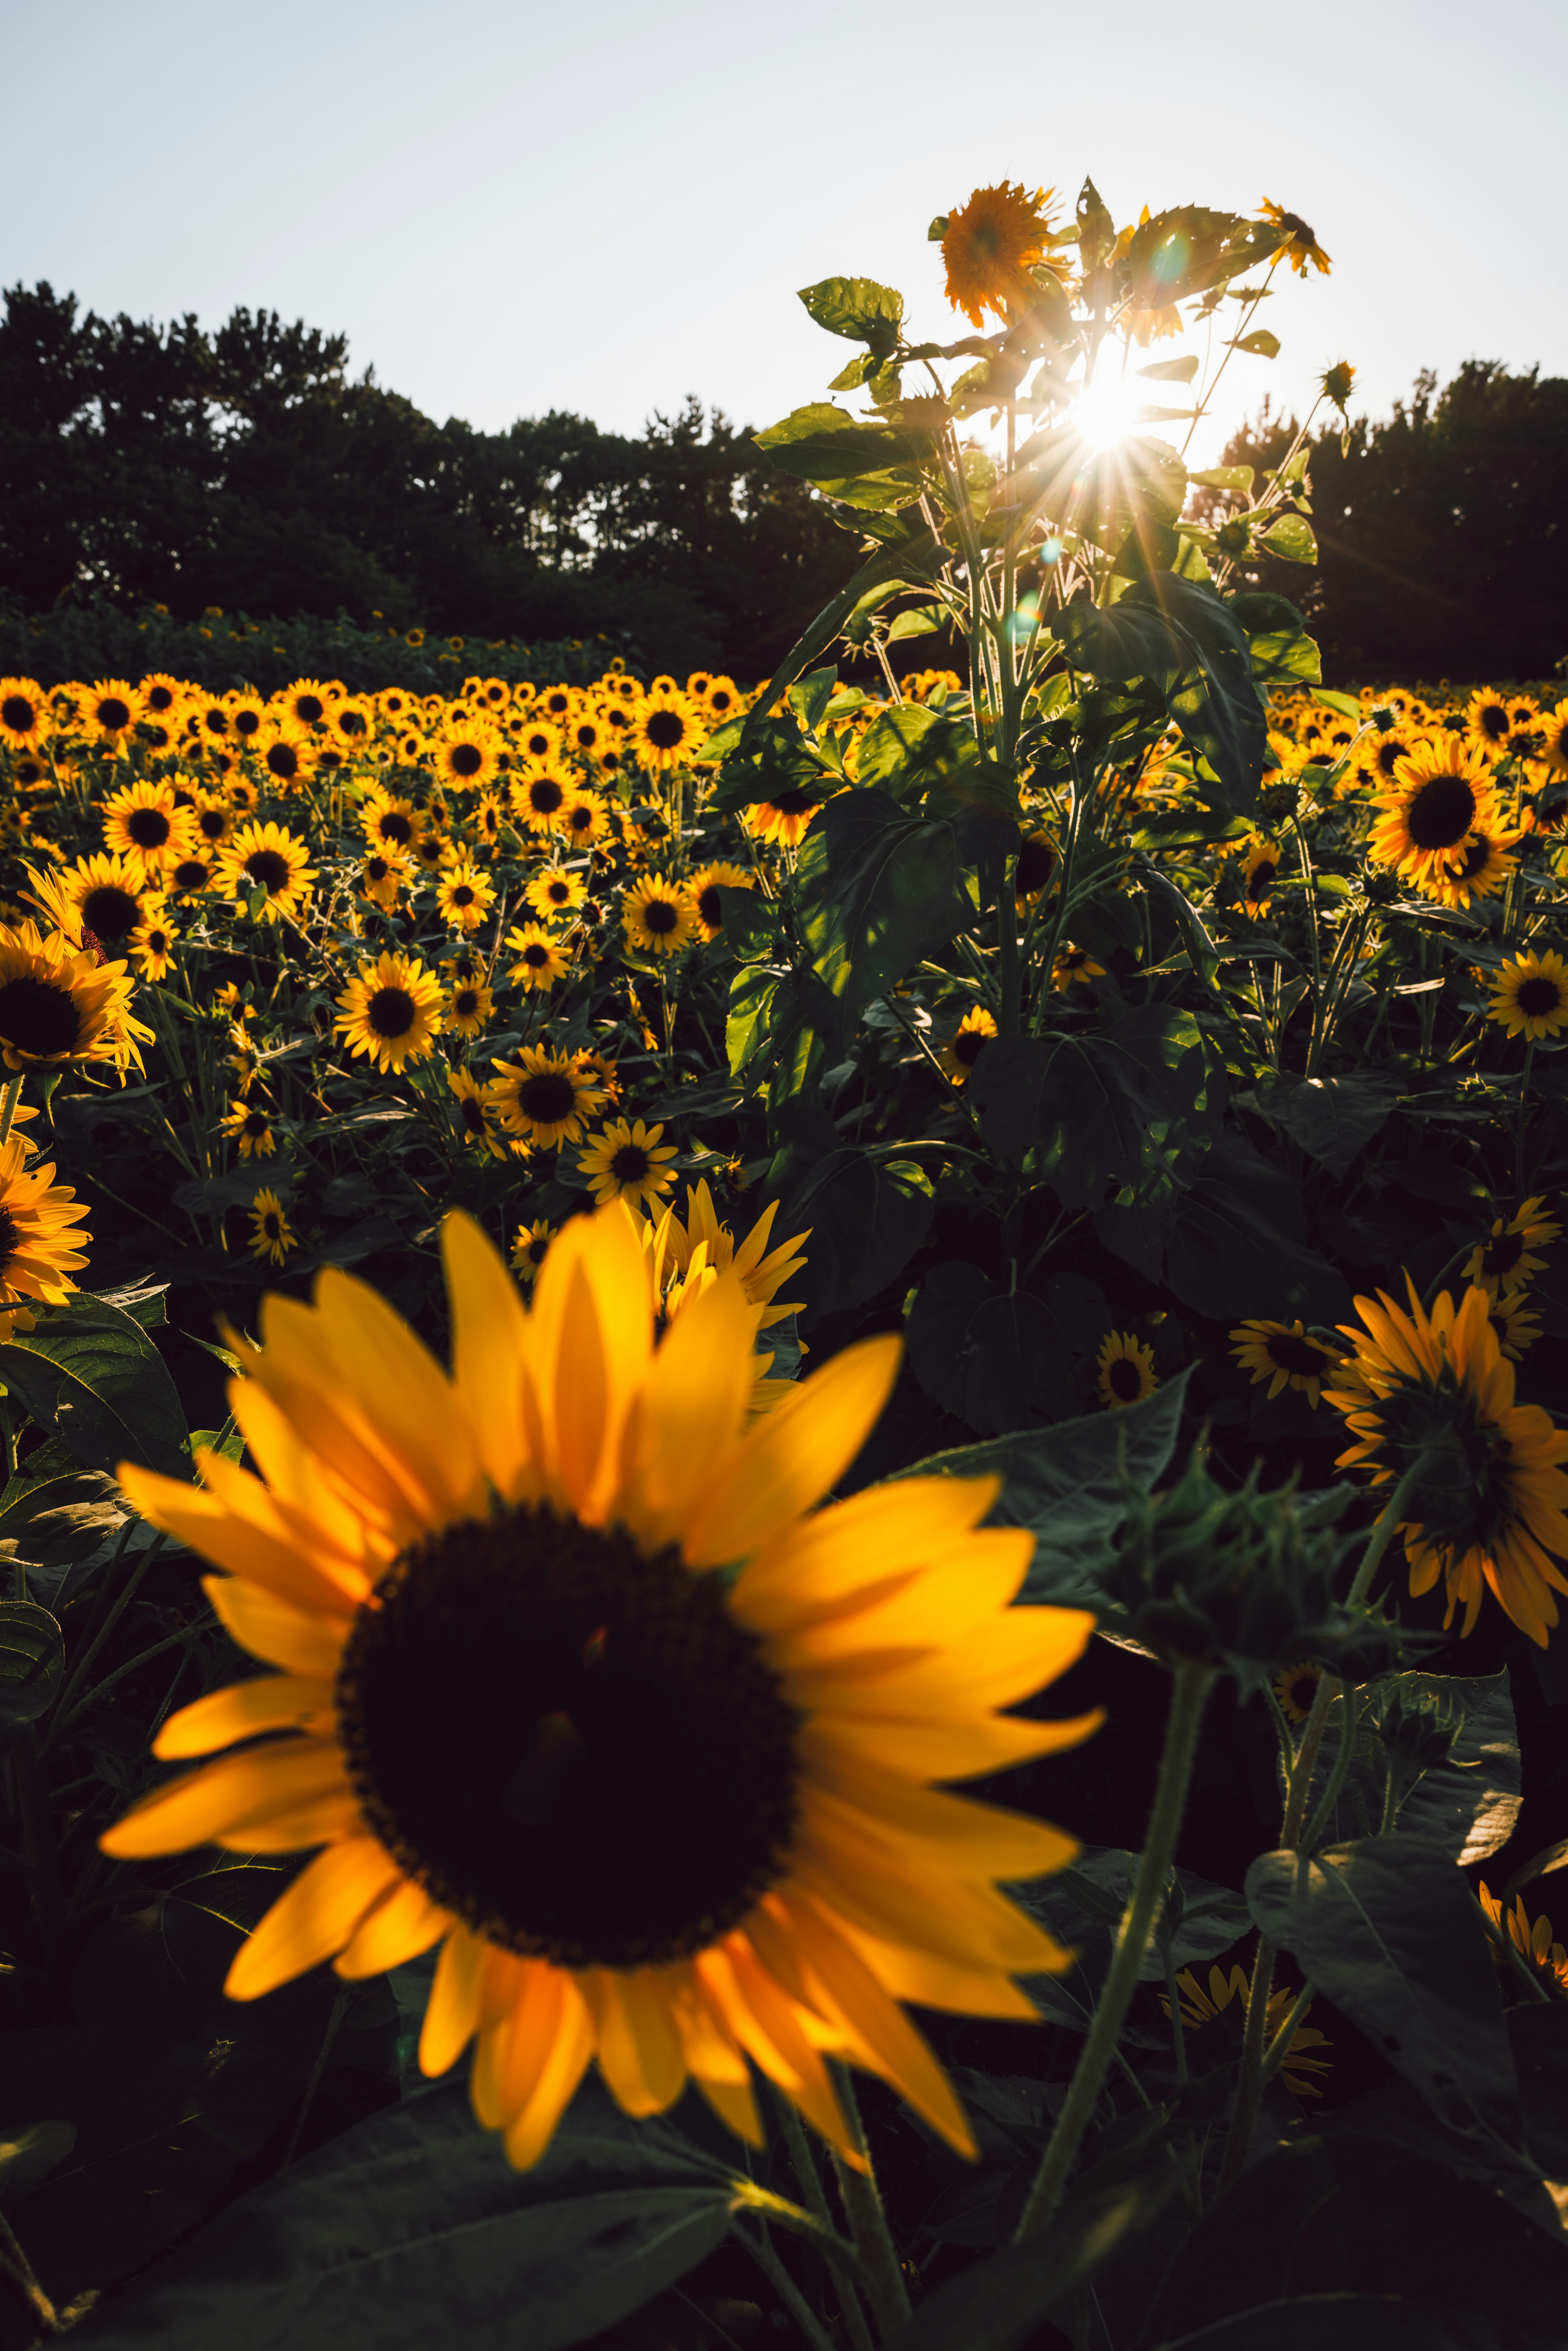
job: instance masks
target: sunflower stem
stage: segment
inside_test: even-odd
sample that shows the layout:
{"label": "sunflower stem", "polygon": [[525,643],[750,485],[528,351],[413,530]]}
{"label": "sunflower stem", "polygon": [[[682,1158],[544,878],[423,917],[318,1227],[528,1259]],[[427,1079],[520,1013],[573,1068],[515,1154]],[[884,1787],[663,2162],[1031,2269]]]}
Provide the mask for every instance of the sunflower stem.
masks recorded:
{"label": "sunflower stem", "polygon": [[1232,2117],[1219,2182],[1221,2193],[1244,2168],[1261,2101],[1268,2012],[1276,1952],[1271,1941],[1260,1934],[1249,1993],[1239,2074]]}
{"label": "sunflower stem", "polygon": [[1357,1719],[1352,1705],[1353,1691],[1348,1684],[1336,1680],[1333,1687],[1345,1711],[1340,1740],[1328,1782],[1300,1841],[1302,1851],[1313,1851],[1323,1833],[1344,1782],[1353,1756]]}
{"label": "sunflower stem", "polygon": [[834,2351],[833,2343],[768,2240],[765,2229],[756,2235],[737,2228],[734,2232],[775,2288],[779,2300],[814,2351]]}
{"label": "sunflower stem", "polygon": [[[773,2092],[773,2102],[780,2121],[786,2147],[805,2202],[827,2237],[836,2237],[827,2198],[804,2126],[792,2101],[781,2091]],[[824,2244],[821,2249],[829,2267],[855,2351],[873,2351],[872,2339],[852,2273]]]}
{"label": "sunflower stem", "polygon": [[1108,1979],[1017,2230],[1019,2242],[1046,2229],[1056,2213],[1082,2140],[1092,2116],[1166,1897],[1197,1750],[1204,1708],[1216,1676],[1211,1667],[1185,1661],[1174,1669],[1171,1704],[1148,1833],[1119,1929]]}
{"label": "sunflower stem", "polygon": [[18,1071],[6,1079],[0,1099],[0,1147],[9,1141],[25,1080],[25,1071]]}
{"label": "sunflower stem", "polygon": [[852,2148],[865,2167],[859,2170],[830,2146],[839,2189],[864,2273],[867,2297],[881,2336],[886,2338],[910,2315],[910,2304],[899,2257],[886,2218],[849,2068],[835,2063],[831,2070]]}
{"label": "sunflower stem", "polygon": [[1304,2021],[1315,1994],[1315,1987],[1308,1980],[1303,1984],[1266,2050],[1262,2064],[1262,2080],[1266,2085],[1284,2064],[1297,2030]]}
{"label": "sunflower stem", "polygon": [[0,2273],[9,2277],[31,2307],[43,2335],[51,2337],[59,2331],[59,2314],[34,2273],[24,2249],[7,2220],[0,2213]]}
{"label": "sunflower stem", "polygon": [[[1528,1096],[1535,1046],[1533,1039],[1527,1039],[1521,1083],[1514,1139],[1514,1167],[1516,1197],[1522,1199],[1524,1192],[1523,1153]],[[0,1142],[4,1142],[4,1133],[0,1131]]]}

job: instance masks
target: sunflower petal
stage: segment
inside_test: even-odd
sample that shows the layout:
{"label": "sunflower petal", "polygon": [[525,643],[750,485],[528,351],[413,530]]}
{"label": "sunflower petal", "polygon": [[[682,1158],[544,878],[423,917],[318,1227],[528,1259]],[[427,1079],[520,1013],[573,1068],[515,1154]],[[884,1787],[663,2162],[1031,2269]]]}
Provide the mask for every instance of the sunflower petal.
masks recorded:
{"label": "sunflower petal", "polygon": [[423,1888],[404,1878],[364,1917],[352,1940],[334,1961],[335,1971],[345,1980],[357,1980],[381,1973],[402,1965],[428,1950],[453,1926],[451,1916],[426,1895]]}
{"label": "sunflower petal", "polygon": [[852,1344],[804,1381],[744,1439],[686,1531],[684,1552],[693,1566],[716,1566],[741,1559],[820,1499],[860,1452],[892,1389],[903,1351],[900,1340],[885,1335]]}
{"label": "sunflower petal", "polygon": [[571,1977],[562,1974],[562,2014],[541,2075],[526,2106],[508,2126],[506,2137],[507,2157],[516,2169],[529,2169],[545,2152],[593,2053],[593,2025],[587,2005]]}
{"label": "sunflower petal", "polygon": [[200,1768],[154,1791],[102,1834],[100,1848],[120,1859],[178,1852],[291,1808],[301,1802],[339,1793],[348,1786],[341,1750],[333,1743],[292,1738]]}
{"label": "sunflower petal", "polygon": [[481,1971],[486,1945],[462,1924],[457,1924],[442,1946],[423,2024],[419,2047],[420,2069],[430,2077],[447,2073],[478,2028]]}
{"label": "sunflower petal", "polygon": [[367,1911],[401,1876],[396,1862],[375,1839],[361,1836],[329,1847],[309,1863],[241,1946],[229,1970],[224,1990],[235,2000],[252,2000],[306,1971],[349,1945]]}
{"label": "sunflower petal", "polygon": [[152,1742],[152,1753],[162,1760],[183,1760],[206,1754],[262,1731],[295,1727],[317,1713],[330,1712],[333,1686],[325,1678],[275,1673],[217,1690],[183,1708],[166,1720]]}

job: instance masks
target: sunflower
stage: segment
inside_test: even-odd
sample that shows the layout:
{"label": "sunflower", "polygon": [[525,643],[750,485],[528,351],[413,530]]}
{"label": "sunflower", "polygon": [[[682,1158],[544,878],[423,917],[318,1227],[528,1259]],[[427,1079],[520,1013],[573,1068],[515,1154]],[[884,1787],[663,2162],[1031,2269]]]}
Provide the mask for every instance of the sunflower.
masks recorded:
{"label": "sunflower", "polygon": [[274,699],[286,722],[304,730],[314,728],[326,719],[332,697],[331,689],[320,682],[311,679],[298,679]]}
{"label": "sunflower", "polygon": [[162,899],[143,901],[143,918],[131,935],[127,945],[143,979],[158,984],[167,976],[179,935],[166,918]]}
{"label": "sunflower", "polygon": [[1476,827],[1458,853],[1458,862],[1448,871],[1434,869],[1419,885],[1422,894],[1437,903],[1460,908],[1468,907],[1470,900],[1496,893],[1516,869],[1517,860],[1507,853],[1521,836],[1517,831],[1490,830]]}
{"label": "sunflower", "polygon": [[1015,898],[1019,909],[1021,913],[1039,902],[1051,881],[1058,862],[1057,844],[1048,831],[1038,829],[1020,836],[1015,869]]}
{"label": "sunflower", "polygon": [[487,1089],[476,1081],[466,1070],[447,1069],[447,1083],[455,1099],[459,1123],[467,1141],[481,1147],[496,1159],[504,1159],[505,1148],[497,1136]]}
{"label": "sunflower", "polygon": [[473,823],[482,849],[493,852],[499,841],[505,820],[501,805],[493,793],[487,792],[481,796],[474,810]]}
{"label": "sunflower", "polygon": [[142,779],[120,789],[103,805],[107,847],[146,882],[159,877],[165,865],[194,847],[191,811],[176,805],[174,786],[168,781],[153,782]]}
{"label": "sunflower", "polygon": [[1491,1299],[1507,1298],[1528,1286],[1533,1276],[1544,1270],[1545,1259],[1533,1252],[1548,1248],[1562,1238],[1563,1227],[1553,1218],[1541,1215],[1544,1196],[1534,1196],[1525,1200],[1517,1215],[1509,1220],[1494,1219],[1488,1240],[1479,1243],[1463,1269],[1463,1278],[1469,1284],[1484,1288]]}
{"label": "sunflower", "polygon": [[507,945],[517,952],[518,960],[509,967],[507,977],[509,984],[521,986],[528,992],[549,990],[570,968],[570,959],[559,941],[539,924],[529,924],[513,928],[507,935]]}
{"label": "sunflower", "polygon": [[501,745],[494,727],[486,719],[476,716],[466,721],[455,717],[432,747],[432,756],[438,778],[455,789],[482,789],[489,785],[497,772]]}
{"label": "sunflower", "polygon": [[685,1221],[672,1206],[643,1229],[643,1242],[650,1256],[655,1301],[667,1320],[686,1297],[695,1294],[695,1278],[734,1270],[751,1306],[758,1310],[758,1329],[765,1330],[804,1310],[802,1301],[779,1301],[778,1290],[807,1262],[800,1245],[810,1237],[810,1228],[769,1249],[768,1246],[779,1203],[770,1202],[743,1239],[737,1243],[731,1228],[719,1220],[706,1180],[702,1178],[686,1195]]}
{"label": "sunflower", "polygon": [[1138,1342],[1134,1334],[1113,1331],[1105,1335],[1097,1358],[1096,1392],[1108,1410],[1123,1409],[1150,1395],[1159,1384],[1153,1367],[1153,1347]]}
{"label": "sunflower", "polygon": [[955,1085],[963,1085],[985,1044],[998,1034],[997,1023],[992,1014],[983,1007],[975,1007],[965,1014],[955,1034],[937,1057],[942,1067]]}
{"label": "sunflower", "polygon": [[222,793],[204,790],[194,794],[189,818],[195,850],[217,851],[230,839],[234,827],[234,810],[230,799]]}
{"label": "sunflower", "polygon": [[1396,726],[1379,736],[1371,746],[1367,757],[1377,779],[1377,789],[1382,789],[1392,784],[1400,761],[1409,757],[1420,739],[1414,729],[1404,726]]}
{"label": "sunflower", "polygon": [[41,743],[52,731],[53,723],[49,699],[41,687],[30,678],[0,678],[0,741],[10,747],[20,748]]}
{"label": "sunflower", "polygon": [[[1238,2021],[1245,2019],[1251,1990],[1246,1970],[1237,1963],[1227,1976],[1218,1965],[1211,1966],[1207,1993],[1191,1969],[1183,1969],[1175,1978],[1184,2033],[1200,2029],[1215,2021],[1236,2001]],[[1297,2096],[1322,2096],[1322,2090],[1311,2076],[1332,2070],[1330,2061],[1307,2053],[1333,2045],[1319,2029],[1300,2024],[1293,2033],[1279,2072],[1280,2080]],[[1281,2028],[1297,1995],[1283,1985],[1271,1994],[1267,2004],[1267,2029],[1270,2039]],[[1170,2003],[1164,1994],[1160,2001],[1168,2017]]]}
{"label": "sunflower", "polygon": [[[1506,1932],[1509,1941],[1546,1981],[1556,1997],[1568,1997],[1568,1949],[1553,1938],[1552,1921],[1544,1913],[1531,1924],[1520,1895],[1511,1912],[1506,1914]],[[1505,1930],[1505,1917],[1500,1901],[1492,1896],[1485,1881],[1478,1882],[1478,1896],[1500,1941]]]}
{"label": "sunflower", "polygon": [[569,752],[581,758],[595,759],[610,746],[611,731],[603,716],[594,710],[584,710],[570,717],[563,728],[564,746]]}
{"label": "sunflower", "polygon": [[134,1040],[146,1040],[152,1032],[129,1016],[133,985],[123,961],[104,962],[92,946],[76,944],[61,930],[43,935],[31,919],[0,929],[0,1056],[11,1072],[111,1059],[119,1068],[137,1056]]}
{"label": "sunflower", "polygon": [[261,792],[253,778],[242,772],[236,771],[225,778],[223,783],[223,798],[235,815],[240,817],[256,814],[261,803]]}
{"label": "sunflower", "polygon": [[[85,1249],[92,1236],[78,1228],[89,1211],[85,1204],[78,1205],[73,1188],[55,1184],[56,1168],[52,1164],[26,1169],[31,1146],[17,1134],[0,1146],[0,1311],[26,1308],[26,1301],[58,1306],[78,1287],[71,1275],[88,1264]],[[0,1322],[0,1337],[8,1336],[16,1325],[8,1320]]]}
{"label": "sunflower", "polygon": [[700,935],[710,944],[723,935],[723,912],[720,893],[723,889],[753,890],[756,875],[741,866],[721,861],[706,864],[691,877],[688,886]]}
{"label": "sunflower", "polygon": [[277,1138],[273,1119],[266,1109],[242,1099],[233,1104],[221,1122],[221,1130],[230,1140],[237,1142],[242,1160],[253,1155],[270,1156],[276,1151]]}
{"label": "sunflower", "polygon": [[162,876],[166,887],[178,900],[187,902],[210,892],[216,886],[217,874],[214,862],[199,854],[189,854],[177,861]]}
{"label": "sunflower", "polygon": [[1336,1467],[1366,1466],[1375,1486],[1392,1482],[1413,1461],[1427,1460],[1428,1469],[1410,1501],[1411,1520],[1402,1523],[1413,1595],[1426,1593],[1443,1576],[1448,1602],[1445,1631],[1463,1603],[1462,1637],[1469,1636],[1489,1585],[1511,1621],[1542,1647],[1559,1614],[1552,1592],[1568,1593],[1568,1583],[1554,1559],[1568,1553],[1568,1479],[1558,1465],[1568,1458],[1568,1439],[1540,1406],[1515,1405],[1513,1365],[1502,1357],[1485,1289],[1469,1287],[1458,1309],[1446,1290],[1427,1316],[1411,1282],[1409,1315],[1385,1293],[1354,1301],[1365,1330],[1341,1325],[1356,1352],[1341,1387],[1323,1391],[1358,1441],[1339,1457]]}
{"label": "sunflower", "polygon": [[1477,828],[1494,834],[1500,827],[1490,758],[1478,746],[1451,736],[1445,740],[1421,742],[1396,763],[1394,786],[1378,797],[1379,815],[1367,847],[1373,861],[1391,866],[1416,885],[1458,865],[1472,833]]}
{"label": "sunflower", "polygon": [[1477,741],[1492,749],[1500,747],[1510,735],[1514,723],[1507,697],[1490,689],[1478,689],[1471,696],[1465,713],[1465,722],[1469,732]]}
{"label": "sunflower", "polygon": [[588,848],[604,838],[610,830],[610,821],[604,800],[599,793],[580,787],[570,792],[560,812],[557,830],[575,847]]}
{"label": "sunflower", "polygon": [[350,751],[367,748],[375,732],[375,715],[372,707],[365,699],[349,695],[329,707],[327,723],[329,732],[340,744]]}
{"label": "sunflower", "polygon": [[689,941],[696,927],[696,911],[688,887],[657,872],[647,875],[621,893],[621,918],[627,941],[640,952],[664,955],[676,951]]}
{"label": "sunflower", "polygon": [[1276,843],[1253,834],[1248,841],[1243,873],[1243,903],[1249,914],[1260,915],[1265,912],[1279,872],[1281,852]]}
{"label": "sunflower", "polygon": [[395,910],[408,878],[408,868],[402,859],[386,852],[372,850],[361,868],[360,886],[362,894],[386,913]]}
{"label": "sunflower", "polygon": [[119,747],[124,745],[138,723],[144,708],[140,690],[122,680],[99,680],[81,696],[80,709],[84,725],[97,731],[101,739]]}
{"label": "sunflower", "polygon": [[1012,305],[1028,304],[1035,289],[1027,273],[1040,260],[1052,238],[1045,208],[1052,192],[1039,188],[1031,197],[1021,184],[1007,182],[976,190],[961,208],[950,215],[941,243],[947,300],[979,330],[988,308],[1005,319]]}
{"label": "sunflower", "polygon": [[517,730],[516,740],[519,753],[525,760],[540,767],[550,767],[559,758],[561,742],[559,728],[546,719],[529,716]]}
{"label": "sunflower", "polygon": [[1104,967],[1094,961],[1088,950],[1065,943],[1057,954],[1052,966],[1052,984],[1057,991],[1065,993],[1073,984],[1089,985],[1094,977],[1105,976]]}
{"label": "sunflower", "polygon": [[630,2114],[667,2110],[694,2078],[731,2128],[760,2145],[752,2064],[853,2164],[859,2160],[823,2058],[836,2054],[880,2075],[958,2149],[977,2150],[945,2074],[898,2002],[1026,2019],[1018,1974],[1061,1970],[1069,1957],[998,1888],[1062,1866],[1077,1849],[1061,1831],[934,1787],[1079,1742],[1095,1722],[1033,1723],[1000,1713],[1076,1660],[1093,1625],[1087,1612],[1011,1608],[1034,1546],[1026,1530],[974,1531],[996,1497],[996,1480],[907,1479],[810,1512],[864,1444],[897,1374],[897,1342],[879,1337],[846,1349],[747,1432],[752,1317],[735,1280],[719,1280],[655,1348],[653,1303],[631,1219],[620,1206],[571,1222],[549,1248],[529,1313],[489,1239],[457,1212],[443,1227],[455,1336],[451,1379],[377,1294],[335,1268],[319,1278],[313,1307],[275,1296],[230,1405],[274,1485],[208,1454],[205,1490],[128,1466],[120,1473],[141,1512],[231,1572],[206,1583],[226,1628],[280,1673],[213,1694],[164,1724],[156,1746],[168,1760],[207,1755],[265,1729],[281,1735],[163,1785],[106,1834],[105,1849],[128,1858],[207,1843],[281,1852],[324,1844],[236,1954],[226,1989],[252,1999],[329,1958],[350,1981],[441,1947],[420,2046],[424,2070],[444,2073],[475,2036],[474,2106],[518,2168],[537,2163],[590,2062]]}
{"label": "sunflower", "polygon": [[[294,729],[271,729],[254,745],[255,758],[280,795],[296,792],[315,770],[318,762],[316,746]],[[230,796],[236,806],[245,805],[232,789]],[[256,805],[253,797],[248,805]]]}
{"label": "sunflower", "polygon": [[375,962],[361,962],[358,975],[336,1000],[340,1009],[333,1029],[345,1040],[352,1055],[367,1054],[382,1072],[401,1071],[407,1063],[422,1061],[433,1051],[443,995],[438,978],[416,956],[384,951]]}
{"label": "sunflower", "polygon": [[[283,1265],[288,1252],[298,1245],[288,1224],[278,1194],[264,1187],[255,1195],[250,1210],[253,1225],[251,1246],[253,1255],[267,1259],[275,1265]],[[207,1456],[208,1463],[216,1457]]]}
{"label": "sunflower", "polygon": [[515,1064],[497,1060],[493,1065],[497,1073],[486,1090],[487,1102],[498,1123],[511,1134],[546,1149],[580,1140],[588,1118],[600,1108],[604,1095],[577,1059],[557,1056],[535,1046],[522,1049]]}
{"label": "sunflower", "polygon": [[26,868],[41,907],[74,943],[89,935],[95,941],[115,944],[124,941],[141,918],[143,876],[118,856],[98,852],[58,872],[46,876],[31,867]]}
{"label": "sunflower", "polygon": [[493,884],[471,864],[465,862],[448,867],[436,887],[436,904],[449,926],[468,935],[477,931],[497,894]]}
{"label": "sunflower", "polygon": [[669,681],[659,692],[652,692],[642,705],[630,738],[638,758],[649,768],[658,772],[685,762],[710,730],[706,718]]}
{"label": "sunflower", "polygon": [[480,980],[458,982],[451,987],[444,1001],[442,1025],[445,1029],[468,1040],[480,1034],[494,1012],[494,998],[490,988]]}
{"label": "sunflower", "polygon": [[1511,1036],[1523,1036],[1530,1044],[1542,1038],[1553,1038],[1568,1022],[1568,964],[1559,953],[1550,951],[1541,954],[1531,952],[1504,963],[1500,969],[1487,1018],[1505,1028]]}
{"label": "sunflower", "polygon": [[1287,1387],[1306,1395],[1310,1405],[1315,1411],[1323,1384],[1343,1372],[1343,1359],[1335,1352],[1308,1335],[1299,1317],[1291,1325],[1262,1319],[1248,1321],[1228,1333],[1239,1368],[1251,1372],[1253,1385],[1268,1382],[1270,1403]]}
{"label": "sunflower", "polygon": [[674,1184],[674,1146],[660,1146],[664,1127],[659,1123],[648,1127],[640,1118],[632,1123],[624,1120],[611,1123],[580,1153],[579,1170],[589,1181],[596,1204],[601,1207],[619,1198],[632,1207],[653,1207]]}
{"label": "sunflower", "polygon": [[744,812],[743,820],[747,831],[759,840],[777,841],[780,846],[797,847],[817,812],[831,795],[828,789],[797,786],[777,793],[769,799],[751,805]]}
{"label": "sunflower", "polygon": [[1568,776],[1568,697],[1558,703],[1551,712],[1539,715],[1536,724],[1541,738],[1540,760],[1552,776]]}
{"label": "sunflower", "polygon": [[154,673],[142,677],[140,688],[144,711],[151,716],[177,723],[191,691],[189,685],[167,674]]}
{"label": "sunflower", "polygon": [[266,893],[260,913],[269,924],[298,913],[318,873],[308,863],[308,847],[280,824],[251,822],[240,827],[220,854],[219,865],[225,887],[237,904],[245,905],[256,891]]}
{"label": "sunflower", "polygon": [[1312,1661],[1299,1661],[1284,1667],[1273,1677],[1271,1687],[1282,1712],[1290,1723],[1302,1723],[1311,1712],[1323,1672],[1322,1666]]}
{"label": "sunflower", "polygon": [[530,908],[540,920],[570,914],[582,905],[586,897],[586,885],[580,878],[559,868],[545,868],[532,877],[526,886],[524,894]]}
{"label": "sunflower", "polygon": [[374,848],[401,856],[408,853],[423,830],[423,819],[413,800],[392,794],[378,785],[368,792],[360,810],[359,820],[363,836]]}
{"label": "sunflower", "polygon": [[1511,1362],[1519,1362],[1541,1334],[1539,1315],[1529,1301],[1528,1292],[1521,1290],[1492,1299],[1488,1319],[1497,1338],[1501,1354]]}
{"label": "sunflower", "polygon": [[553,763],[534,768],[510,779],[509,797],[515,816],[528,831],[540,836],[555,831],[575,785],[568,769]]}
{"label": "sunflower", "polygon": [[543,1263],[550,1243],[556,1236],[557,1228],[545,1221],[519,1225],[514,1239],[509,1260],[512,1270],[521,1281],[531,1287]]}
{"label": "sunflower", "polygon": [[1310,263],[1322,274],[1330,274],[1331,258],[1317,244],[1315,233],[1302,219],[1264,197],[1261,209],[1268,221],[1282,232],[1276,254],[1286,258],[1296,274],[1305,276]]}
{"label": "sunflower", "polygon": [[412,847],[411,857],[415,869],[425,874],[437,874],[449,865],[469,862],[464,851],[446,834],[438,830],[428,828],[420,833]]}
{"label": "sunflower", "polygon": [[743,698],[732,679],[727,675],[713,677],[704,697],[708,714],[716,726],[723,725],[740,708]]}

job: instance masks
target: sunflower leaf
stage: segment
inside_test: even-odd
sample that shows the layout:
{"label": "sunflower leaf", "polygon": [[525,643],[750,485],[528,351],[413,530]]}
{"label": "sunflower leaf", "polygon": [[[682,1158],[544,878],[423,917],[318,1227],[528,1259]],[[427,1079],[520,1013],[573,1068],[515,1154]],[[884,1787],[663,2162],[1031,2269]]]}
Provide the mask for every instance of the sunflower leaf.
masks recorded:
{"label": "sunflower leaf", "polygon": [[0,1735],[38,1719],[51,1705],[64,1671],[64,1649],[60,1626],[52,1614],[34,1601],[15,1599],[0,1602]]}
{"label": "sunflower leaf", "polygon": [[35,1418],[89,1465],[114,1475],[124,1459],[185,1479],[192,1475],[186,1423],[176,1389],[163,1360],[138,1322],[107,1301],[78,1292],[61,1307],[38,1307],[33,1331],[15,1332],[0,1349],[0,1377],[23,1401]]}

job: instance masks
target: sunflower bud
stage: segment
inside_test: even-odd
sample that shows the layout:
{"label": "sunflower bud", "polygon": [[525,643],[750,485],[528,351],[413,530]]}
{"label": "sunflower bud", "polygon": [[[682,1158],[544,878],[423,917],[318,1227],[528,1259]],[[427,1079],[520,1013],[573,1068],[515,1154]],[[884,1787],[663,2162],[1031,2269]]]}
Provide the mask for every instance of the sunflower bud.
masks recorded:
{"label": "sunflower bud", "polygon": [[1464,1725],[1464,1711],[1443,1694],[1428,1690],[1419,1692],[1396,1685],[1377,1728],[1377,1734],[1388,1752],[1391,1772],[1406,1786],[1447,1761]]}

